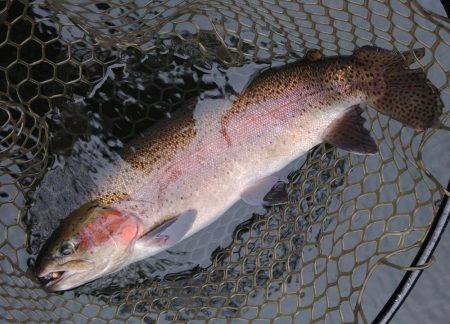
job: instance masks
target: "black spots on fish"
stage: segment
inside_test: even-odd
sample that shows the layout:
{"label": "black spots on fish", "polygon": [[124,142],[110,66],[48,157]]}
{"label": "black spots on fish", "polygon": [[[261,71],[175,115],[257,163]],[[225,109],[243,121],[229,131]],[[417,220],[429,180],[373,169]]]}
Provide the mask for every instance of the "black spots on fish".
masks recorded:
{"label": "black spots on fish", "polygon": [[126,160],[134,168],[148,174],[159,164],[164,162],[173,157],[179,149],[187,145],[195,136],[197,132],[192,116],[181,115],[183,116],[177,116],[162,123],[148,132],[145,137],[132,144],[135,148],[135,152],[127,155]]}
{"label": "black spots on fish", "polygon": [[428,81],[425,72],[421,69],[410,69],[409,65],[422,57],[425,52],[421,49],[401,53],[393,51],[389,51],[373,47],[363,47],[355,52],[355,68],[358,78],[354,83],[363,85],[363,91],[365,92],[368,103],[378,111],[418,130],[424,130],[435,125],[442,113],[443,105],[439,91],[432,83]]}
{"label": "black spots on fish", "polygon": [[374,75],[371,71],[366,70],[365,72],[364,70],[364,78],[368,81],[366,81],[368,84],[370,88],[373,85]]}
{"label": "black spots on fish", "polygon": [[369,99],[369,103],[381,112],[389,116],[418,130],[424,130],[435,125],[442,112],[443,105],[438,92],[431,84],[425,83],[421,86],[410,86],[397,83],[388,85],[383,93],[373,98]]}
{"label": "black spots on fish", "polygon": [[261,74],[253,80],[246,90],[243,91],[233,103],[231,107],[221,116],[221,123],[223,127],[227,126],[231,119],[238,115],[243,113],[259,104],[272,99],[282,97],[289,98],[289,94],[296,90],[301,90],[305,92],[305,96],[309,95],[309,91],[322,91],[325,89],[323,84],[327,84],[331,81],[330,74],[323,74],[324,70],[333,68],[333,64],[329,64],[327,59],[321,59],[317,62],[306,59],[289,64],[281,68],[269,70]]}
{"label": "black spots on fish", "polygon": [[392,51],[373,46],[364,46],[355,51],[354,56],[355,61],[360,64],[363,64],[369,67],[378,66],[383,66],[388,67],[401,65],[408,66],[420,59],[425,55],[425,50],[422,48],[404,52]]}
{"label": "black spots on fish", "polygon": [[361,100],[366,100],[379,111],[418,129],[423,129],[435,124],[442,111],[442,103],[437,90],[427,81],[424,72],[410,69],[407,67],[418,58],[423,57],[423,50],[401,53],[384,50],[374,47],[364,47],[354,52],[354,56],[322,59],[318,61],[298,62],[279,69],[266,72],[257,77],[221,117],[222,128],[226,129],[229,122],[238,115],[256,107],[262,102],[278,98],[288,99],[290,94],[298,90],[303,98],[313,98],[312,100],[301,102],[305,109],[320,109],[341,102],[343,98],[357,98]]}
{"label": "black spots on fish", "polygon": [[123,192],[111,191],[113,192],[108,192],[104,193],[101,195],[97,196],[96,200],[102,204],[107,205],[117,202],[124,199],[127,195],[127,194]]}

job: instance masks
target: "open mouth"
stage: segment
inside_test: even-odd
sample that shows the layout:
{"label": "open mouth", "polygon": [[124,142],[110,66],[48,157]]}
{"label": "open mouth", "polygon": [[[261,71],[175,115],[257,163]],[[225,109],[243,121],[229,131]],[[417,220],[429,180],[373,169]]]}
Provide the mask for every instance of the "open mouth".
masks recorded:
{"label": "open mouth", "polygon": [[53,291],[66,290],[76,286],[77,286],[76,282],[85,282],[83,274],[87,273],[89,277],[89,270],[93,269],[92,263],[90,261],[82,260],[74,260],[61,264],[40,264],[35,268],[34,273],[40,283],[46,289]]}
{"label": "open mouth", "polygon": [[49,287],[56,283],[56,282],[60,281],[66,272],[67,271],[55,271],[47,274],[46,276],[40,277],[38,279],[44,286]]}

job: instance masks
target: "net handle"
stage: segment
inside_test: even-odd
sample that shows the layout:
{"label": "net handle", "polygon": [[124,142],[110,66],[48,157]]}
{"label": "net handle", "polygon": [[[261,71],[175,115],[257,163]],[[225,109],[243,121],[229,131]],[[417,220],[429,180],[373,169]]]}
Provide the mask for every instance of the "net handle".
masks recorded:
{"label": "net handle", "polygon": [[[430,262],[433,254],[450,219],[450,197],[445,194],[439,209],[427,235],[416,256],[412,262],[410,267],[420,267]],[[387,323],[392,319],[409,294],[420,277],[424,269],[419,269],[412,271],[407,271],[398,286],[384,306],[372,323],[383,324]],[[446,189],[450,191],[450,181]]]}

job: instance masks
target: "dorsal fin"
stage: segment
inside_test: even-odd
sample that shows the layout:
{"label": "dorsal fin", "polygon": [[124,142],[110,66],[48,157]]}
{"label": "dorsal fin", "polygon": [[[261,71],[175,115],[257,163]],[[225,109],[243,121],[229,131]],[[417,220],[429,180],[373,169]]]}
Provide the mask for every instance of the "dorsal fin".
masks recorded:
{"label": "dorsal fin", "polygon": [[361,115],[362,109],[357,105],[347,109],[341,117],[332,122],[326,130],[323,137],[323,141],[343,150],[358,154],[373,154],[377,152],[377,147],[374,140],[370,135],[367,129],[365,129],[363,125],[365,120]]}

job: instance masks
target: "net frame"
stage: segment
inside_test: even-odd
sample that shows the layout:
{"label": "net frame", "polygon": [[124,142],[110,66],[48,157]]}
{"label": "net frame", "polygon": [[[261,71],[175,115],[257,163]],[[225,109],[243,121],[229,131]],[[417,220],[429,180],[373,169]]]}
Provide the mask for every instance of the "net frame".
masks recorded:
{"label": "net frame", "polygon": [[[450,203],[449,196],[445,195],[443,200],[425,240],[410,266],[410,268],[415,270],[407,271],[392,295],[375,318],[373,323],[388,323],[395,315],[398,310],[402,305],[416,284],[424,270],[433,260],[433,254],[439,243],[442,235],[447,227],[450,217]],[[450,182],[446,189],[450,192]]]}

